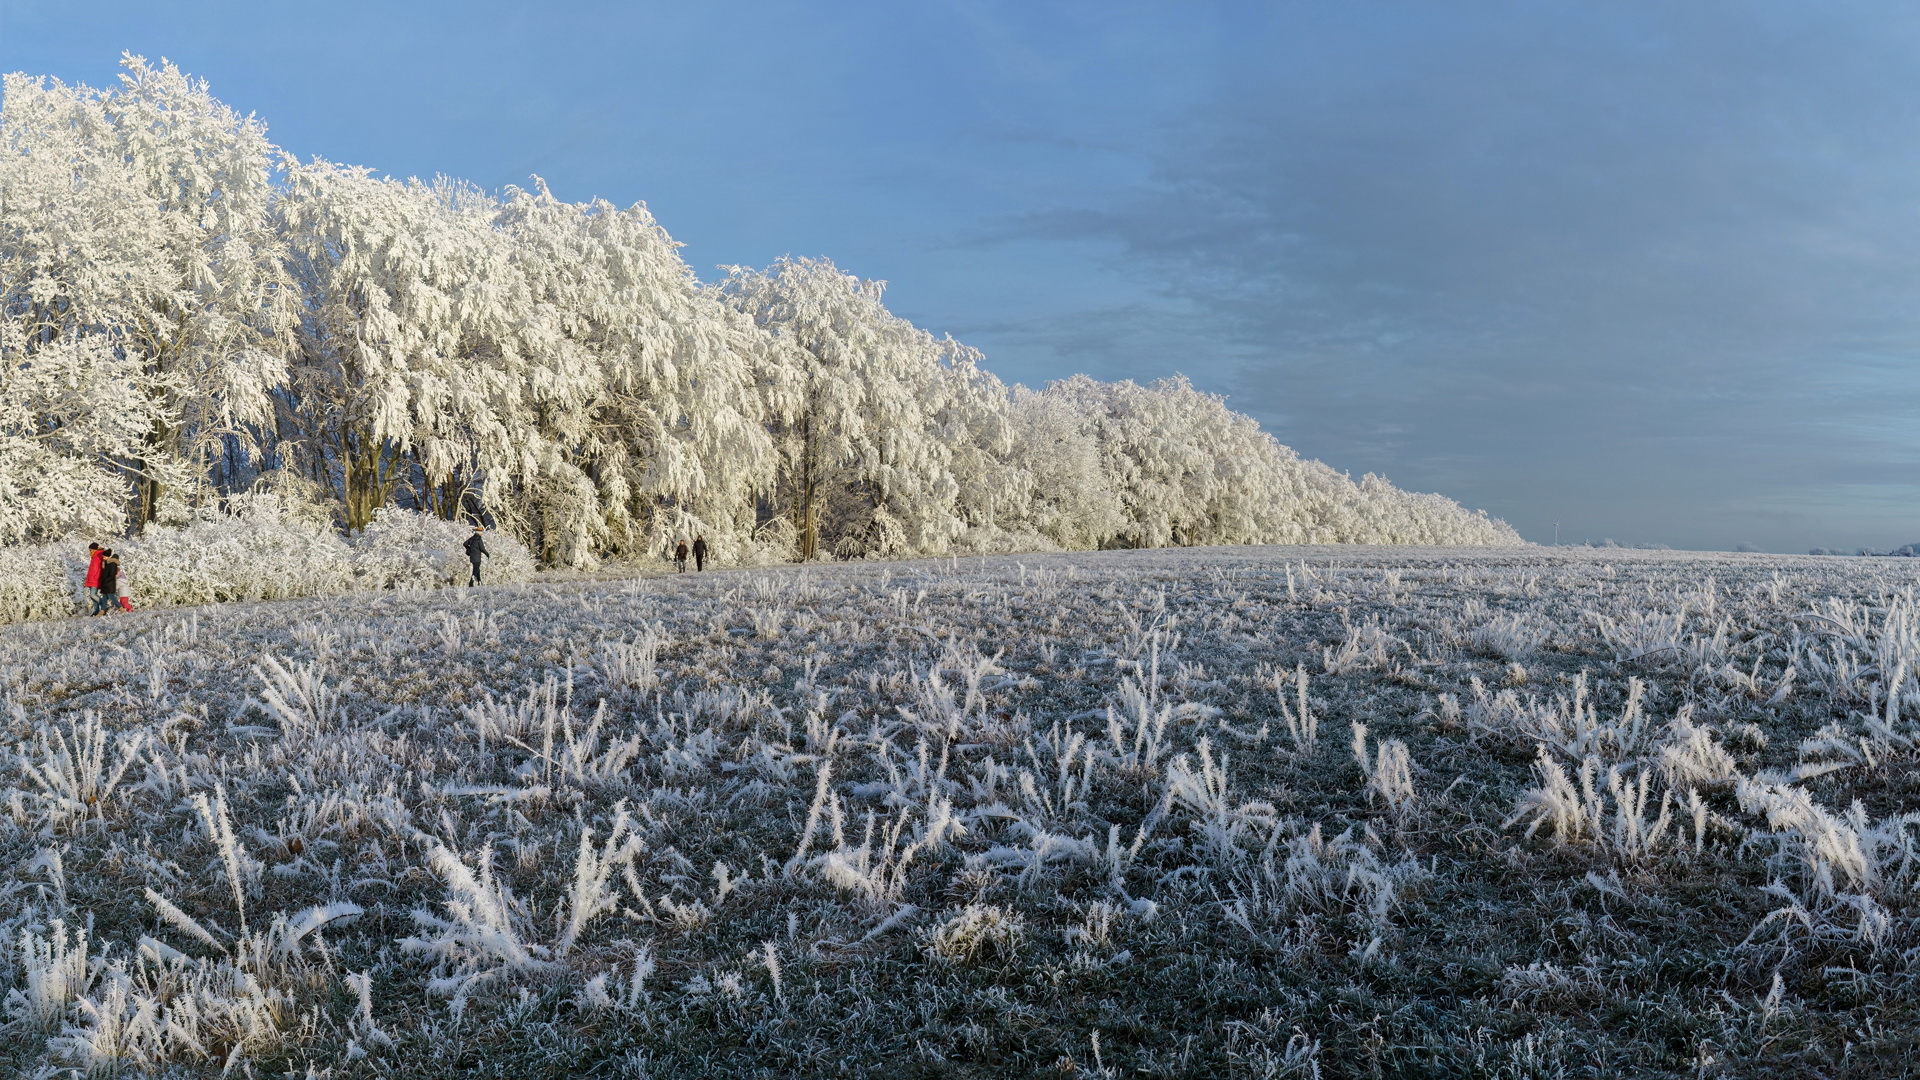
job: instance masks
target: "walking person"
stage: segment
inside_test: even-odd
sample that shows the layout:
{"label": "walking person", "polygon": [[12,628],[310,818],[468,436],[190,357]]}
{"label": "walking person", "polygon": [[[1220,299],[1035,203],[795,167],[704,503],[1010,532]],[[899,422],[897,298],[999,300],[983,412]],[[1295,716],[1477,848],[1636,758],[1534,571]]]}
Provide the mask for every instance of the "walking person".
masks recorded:
{"label": "walking person", "polygon": [[99,579],[105,550],[96,542],[88,544],[90,559],[84,582],[87,599],[93,602],[93,614],[98,614],[100,609],[99,600]]}
{"label": "walking person", "polygon": [[490,557],[490,553],[483,539],[484,525],[476,522],[473,534],[465,540],[463,547],[471,563],[471,572],[469,587],[481,584],[481,566],[483,557]]}
{"label": "walking person", "polygon": [[97,584],[97,593],[93,614],[97,616],[112,613],[119,605],[119,581],[120,561],[112,550],[103,550]]}
{"label": "walking person", "polygon": [[691,549],[695,562],[697,572],[704,570],[704,565],[709,549],[703,535],[698,535],[694,541]]}
{"label": "walking person", "polygon": [[689,552],[687,542],[683,539],[678,542],[674,552],[674,559],[677,572],[684,572]]}

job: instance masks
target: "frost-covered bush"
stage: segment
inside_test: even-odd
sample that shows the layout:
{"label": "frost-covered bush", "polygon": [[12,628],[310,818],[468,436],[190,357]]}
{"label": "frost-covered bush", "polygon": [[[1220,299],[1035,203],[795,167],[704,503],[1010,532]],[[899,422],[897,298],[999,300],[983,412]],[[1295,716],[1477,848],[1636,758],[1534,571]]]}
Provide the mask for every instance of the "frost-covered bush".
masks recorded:
{"label": "frost-covered bush", "polygon": [[[179,528],[151,527],[138,538],[104,541],[121,557],[121,592],[137,609],[330,595],[359,590],[420,589],[466,584],[469,567],[461,545],[472,530],[467,526],[403,510],[384,510],[362,535],[347,541],[299,507],[271,496],[238,502],[236,512],[204,511]],[[84,579],[89,557],[83,542],[0,547],[0,623],[70,616],[85,610]],[[493,584],[531,580],[537,567],[524,545],[506,533],[487,532],[483,582]]]}
{"label": "frost-covered bush", "polygon": [[120,554],[124,582],[121,592],[140,606],[172,606],[333,594],[354,588],[350,549],[327,525],[304,520],[278,500],[264,499],[248,503],[240,513],[205,512],[180,528],[149,528],[139,539],[107,543]]}
{"label": "frost-covered bush", "polygon": [[[745,565],[763,566],[786,561],[792,557],[797,539],[797,531],[789,519],[782,517],[773,519],[756,528],[752,534],[750,542],[736,545],[743,557],[738,561]],[[727,554],[726,547],[720,546],[719,553],[723,558]]]}
{"label": "frost-covered bush", "polygon": [[973,555],[1060,551],[1061,547],[1055,540],[1039,532],[1023,529],[1010,529],[974,527],[954,539],[953,549],[957,554]]}
{"label": "frost-covered bush", "polygon": [[[357,586],[364,589],[425,589],[467,583],[470,567],[462,546],[472,532],[472,526],[401,509],[387,508],[378,511],[366,529],[352,541],[351,557]],[[499,583],[530,580],[536,567],[526,547],[508,533],[489,531],[483,535],[490,554],[482,568],[482,582]]]}
{"label": "frost-covered bush", "polygon": [[87,562],[86,548],[78,543],[0,547],[0,621],[11,622],[59,617],[74,613],[78,604]]}

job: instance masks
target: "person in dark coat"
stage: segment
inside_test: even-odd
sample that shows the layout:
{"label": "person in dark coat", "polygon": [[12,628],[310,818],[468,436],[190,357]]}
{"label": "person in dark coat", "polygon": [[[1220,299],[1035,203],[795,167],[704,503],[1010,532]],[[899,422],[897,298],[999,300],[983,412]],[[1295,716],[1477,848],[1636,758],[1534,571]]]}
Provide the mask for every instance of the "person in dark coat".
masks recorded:
{"label": "person in dark coat", "polygon": [[680,540],[674,551],[674,560],[678,572],[684,572],[689,552],[688,546],[685,540]]}
{"label": "person in dark coat", "polygon": [[98,577],[98,593],[93,614],[97,616],[110,613],[118,607],[118,598],[120,561],[112,550],[104,550]]}
{"label": "person in dark coat", "polygon": [[697,572],[704,570],[704,563],[710,547],[701,535],[696,537],[692,545],[692,554],[694,558]]}
{"label": "person in dark coat", "polygon": [[471,574],[469,587],[481,584],[481,565],[483,557],[490,557],[490,553],[483,539],[484,525],[476,523],[473,534],[464,542],[463,547],[471,563]]}
{"label": "person in dark coat", "polygon": [[90,560],[84,583],[88,598],[93,601],[94,614],[99,614],[99,578],[105,550],[96,542],[89,545]]}

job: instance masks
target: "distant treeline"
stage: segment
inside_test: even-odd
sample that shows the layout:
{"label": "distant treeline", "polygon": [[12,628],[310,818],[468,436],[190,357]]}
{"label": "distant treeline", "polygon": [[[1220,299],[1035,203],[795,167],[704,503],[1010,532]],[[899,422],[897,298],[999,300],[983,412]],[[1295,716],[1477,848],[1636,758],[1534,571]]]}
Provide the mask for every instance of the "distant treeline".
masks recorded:
{"label": "distant treeline", "polygon": [[1077,377],[1036,390],[1007,386],[981,367],[976,350],[917,328],[884,308],[881,283],[846,275],[825,259],[789,258],[703,284],[644,206],[559,202],[540,184],[495,195],[455,181],[397,181],[322,160],[299,161],[177,69],[128,57],[119,87],[104,91],[16,75],[5,80],[0,140],[0,544],[113,534],[222,514],[230,497],[254,491],[325,509],[339,527],[359,531],[385,506],[498,523],[547,563],[578,565],[704,533],[720,558],[1254,543],[1517,544],[1512,529],[1440,496],[1407,493],[1372,475],[1356,480],[1293,453],[1244,416],[1178,378],[1143,386]]}

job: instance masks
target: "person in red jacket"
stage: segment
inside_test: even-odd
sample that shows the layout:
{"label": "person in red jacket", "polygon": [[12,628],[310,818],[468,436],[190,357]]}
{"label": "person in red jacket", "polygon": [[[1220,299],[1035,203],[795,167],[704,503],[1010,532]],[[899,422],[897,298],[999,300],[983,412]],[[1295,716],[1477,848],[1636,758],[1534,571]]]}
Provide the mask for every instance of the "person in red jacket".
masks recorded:
{"label": "person in red jacket", "polygon": [[93,613],[98,615],[100,608],[98,600],[99,579],[105,550],[96,542],[89,544],[90,561],[84,584],[88,599],[93,600]]}
{"label": "person in red jacket", "polygon": [[96,606],[94,614],[99,615],[109,614],[120,606],[120,602],[118,582],[120,569],[120,561],[111,550],[104,550]]}

